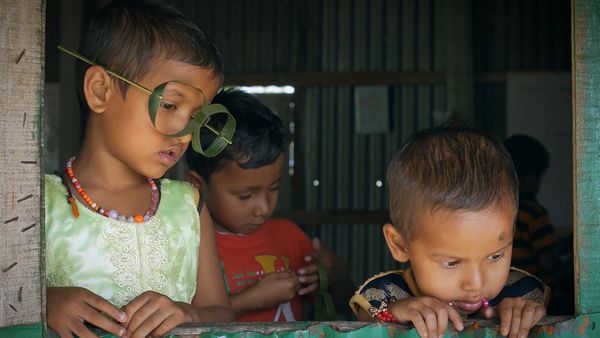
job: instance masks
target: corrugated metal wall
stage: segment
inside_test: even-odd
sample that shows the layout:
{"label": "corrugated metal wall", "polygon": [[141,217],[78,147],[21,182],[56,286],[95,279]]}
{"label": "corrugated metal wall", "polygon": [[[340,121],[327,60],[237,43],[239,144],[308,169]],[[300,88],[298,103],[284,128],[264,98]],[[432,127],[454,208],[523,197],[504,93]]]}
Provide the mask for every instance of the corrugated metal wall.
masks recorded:
{"label": "corrugated metal wall", "polygon": [[506,93],[503,75],[509,71],[554,70],[570,71],[571,67],[570,22],[570,0],[529,0],[525,1],[507,0],[502,1],[492,0],[478,0],[473,2],[474,71],[478,74],[500,75],[488,77],[488,81],[477,81],[475,87],[475,106],[477,123],[503,137],[505,132],[505,103]]}
{"label": "corrugated metal wall", "polygon": [[[445,23],[442,0],[253,0],[170,1],[193,18],[215,40],[224,57],[227,75],[258,73],[377,71],[445,72]],[[352,85],[308,85],[296,88],[296,174],[294,178],[295,210],[385,210],[386,206],[385,186],[377,187],[376,180],[385,181],[385,169],[390,158],[402,141],[415,131],[432,125],[432,110],[446,110],[446,85],[426,82],[418,85],[388,85],[390,104],[390,132],[385,134],[359,135],[355,133]],[[524,1],[477,0],[471,2],[475,83],[475,124],[503,135],[505,102],[504,78],[506,71],[528,69],[570,69],[569,16],[569,0],[532,0]],[[347,259],[356,280],[360,282],[375,273],[394,266],[381,235],[381,224],[323,224],[308,231],[320,237],[325,244]]]}

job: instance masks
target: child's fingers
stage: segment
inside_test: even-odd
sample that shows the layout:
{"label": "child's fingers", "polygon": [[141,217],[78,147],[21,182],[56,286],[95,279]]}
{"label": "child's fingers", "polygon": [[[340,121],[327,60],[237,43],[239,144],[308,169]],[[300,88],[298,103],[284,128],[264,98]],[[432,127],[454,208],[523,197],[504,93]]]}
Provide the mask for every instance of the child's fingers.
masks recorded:
{"label": "child's fingers", "polygon": [[421,314],[425,320],[425,324],[427,328],[427,337],[437,337],[438,335],[438,313],[433,309],[429,307],[422,310]]}
{"label": "child's fingers", "polygon": [[436,337],[439,336],[443,335],[447,328],[448,322],[448,315],[449,311],[447,309],[443,308],[439,308],[436,310],[437,326]]}
{"label": "child's fingers", "polygon": [[300,274],[298,277],[299,282],[303,284],[308,284],[317,283],[319,280],[319,275],[315,273],[316,274],[309,274],[303,275],[305,274]]}
{"label": "child's fingers", "polygon": [[509,337],[518,337],[518,334],[521,327],[522,309],[523,308],[518,307],[514,307],[513,309],[512,307],[512,312],[510,328]]}
{"label": "child's fingers", "polygon": [[112,318],[120,322],[124,322],[128,319],[127,313],[121,310],[103,298],[95,294],[90,292],[89,294],[85,296],[84,300],[88,305],[97,310],[101,312],[105,313]]}
{"label": "child's fingers", "polygon": [[503,336],[507,336],[509,334],[511,325],[512,317],[512,308],[508,306],[501,306],[499,310],[500,324],[500,332]]}
{"label": "child's fingers", "polygon": [[523,312],[521,322],[521,327],[518,334],[518,337],[527,337],[530,330],[539,320],[545,316],[545,308],[540,304],[535,303],[531,302],[532,303],[527,304]]}
{"label": "child's fingers", "polygon": [[297,272],[298,275],[310,275],[317,274],[318,270],[318,266],[315,264],[309,264],[298,269]]}
{"label": "child's fingers", "polygon": [[421,314],[416,311],[415,310],[415,315],[408,318],[412,322],[420,337],[428,337],[428,328],[423,317],[422,318]]}
{"label": "child's fingers", "polygon": [[72,326],[71,330],[72,330],[73,334],[69,333],[65,335],[61,334],[61,338],[72,337],[74,333],[77,337],[84,338],[98,338],[98,336],[93,333],[80,321],[75,321]]}
{"label": "child's fingers", "polygon": [[451,321],[454,326],[458,331],[462,331],[464,328],[464,326],[461,315],[452,306],[448,306],[448,317],[449,321]]}
{"label": "child's fingers", "polygon": [[321,243],[319,238],[316,237],[312,239],[312,244],[313,250],[318,251],[320,251],[322,248]]}
{"label": "child's fingers", "polygon": [[[174,316],[170,316],[166,313],[159,309],[152,313],[142,322],[140,326],[134,329],[129,330],[129,338],[144,338],[148,336],[153,331],[158,328],[169,318]],[[178,324],[175,324],[172,328]]]}
{"label": "child's fingers", "polygon": [[182,324],[175,316],[171,316],[166,319],[153,331],[149,334],[153,337],[162,337],[164,336],[170,331],[177,326],[181,324]]}
{"label": "child's fingers", "polygon": [[299,289],[298,292],[299,295],[305,295],[313,292],[317,290],[318,286],[318,284],[316,283],[312,283],[306,287],[302,288]]}
{"label": "child's fingers", "polygon": [[[83,310],[82,316],[84,317],[86,321],[114,335],[119,337],[123,336],[126,332],[126,328],[104,316],[97,311],[88,307]],[[88,329],[84,326],[83,326],[86,330]]]}
{"label": "child's fingers", "polygon": [[137,297],[124,307],[124,309],[129,315],[127,326],[127,332],[135,332],[137,329],[148,316],[156,310],[155,305],[151,303],[149,298],[139,297],[145,294],[143,294]]}

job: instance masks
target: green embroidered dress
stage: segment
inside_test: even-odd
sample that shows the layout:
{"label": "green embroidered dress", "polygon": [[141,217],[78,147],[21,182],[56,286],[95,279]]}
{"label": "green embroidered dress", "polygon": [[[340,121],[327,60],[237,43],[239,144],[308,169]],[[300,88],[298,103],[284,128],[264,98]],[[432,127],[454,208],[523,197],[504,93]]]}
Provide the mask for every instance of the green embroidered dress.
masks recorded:
{"label": "green embroidered dress", "polygon": [[75,218],[67,198],[67,191],[60,178],[54,175],[45,175],[45,220],[47,287],[63,287],[76,286],[86,288],[104,298],[118,307],[124,306],[134,298],[145,291],[151,290],[166,295],[173,300],[190,303],[195,292],[200,235],[200,226],[198,213],[195,205],[193,188],[188,183],[163,179],[160,184],[161,198],[156,215],[142,223],[130,223],[108,218],[92,211],[77,201],[80,216]]}

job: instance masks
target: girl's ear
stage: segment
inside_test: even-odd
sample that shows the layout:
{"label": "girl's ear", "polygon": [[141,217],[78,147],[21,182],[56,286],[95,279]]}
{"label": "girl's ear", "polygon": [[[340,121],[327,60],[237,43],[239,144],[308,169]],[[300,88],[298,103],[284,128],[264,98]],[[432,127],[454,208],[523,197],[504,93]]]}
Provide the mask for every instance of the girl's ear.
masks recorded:
{"label": "girl's ear", "polygon": [[111,77],[101,66],[93,66],[88,68],[84,76],[83,87],[83,94],[91,113],[103,113],[106,109],[110,96],[116,88],[115,87]]}
{"label": "girl's ear", "polygon": [[205,185],[205,181],[204,180],[195,170],[189,170],[186,175],[188,182],[190,183],[196,188],[200,191],[202,191]]}
{"label": "girl's ear", "polygon": [[388,246],[391,253],[394,259],[399,262],[406,262],[410,259],[407,247],[407,243],[399,232],[393,224],[388,223],[383,226],[383,233]]}

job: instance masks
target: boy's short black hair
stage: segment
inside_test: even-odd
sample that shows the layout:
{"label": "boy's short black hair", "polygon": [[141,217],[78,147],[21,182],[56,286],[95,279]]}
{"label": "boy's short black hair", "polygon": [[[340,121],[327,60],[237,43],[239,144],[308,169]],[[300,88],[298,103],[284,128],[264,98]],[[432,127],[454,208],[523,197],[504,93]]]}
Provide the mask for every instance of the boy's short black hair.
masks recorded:
{"label": "boy's short black hair", "polygon": [[550,164],[550,157],[548,152],[542,144],[534,138],[530,136],[520,134],[516,134],[505,140],[504,145],[512,158],[518,177],[522,178],[530,174],[542,175],[547,170]]}
{"label": "boy's short black hair", "polygon": [[476,211],[495,206],[506,206],[512,208],[516,214],[518,206],[518,181],[512,162],[501,141],[488,134],[463,127],[439,127],[422,131],[411,137],[396,154],[388,166],[387,175],[391,220],[406,241],[413,240],[419,230],[417,218],[421,214],[441,210],[460,211]]}
{"label": "boy's short black hair", "polygon": [[[151,71],[151,61],[170,59],[205,68],[212,68],[215,78],[223,79],[224,68],[217,48],[195,23],[170,5],[160,0],[115,0],[103,7],[92,19],[79,47],[80,54],[130,80],[135,81],[140,79]],[[86,63],[78,60],[76,69],[77,93],[80,106],[85,115],[90,111],[83,95],[83,80],[86,70],[91,66]],[[117,79],[122,96],[126,94],[128,84]]]}
{"label": "boy's short black hair", "polygon": [[[226,107],[236,120],[236,129],[231,143],[217,156],[210,158],[203,156],[188,148],[186,159],[190,168],[195,171],[208,183],[211,175],[222,168],[229,162],[236,162],[242,169],[253,169],[274,163],[281,154],[285,152],[290,134],[280,118],[254,96],[241,90],[229,89],[219,92],[214,98],[212,103],[218,103]],[[201,135],[201,144],[210,144],[215,137],[210,133],[204,131]],[[217,120],[215,126],[219,131],[222,121]]]}

